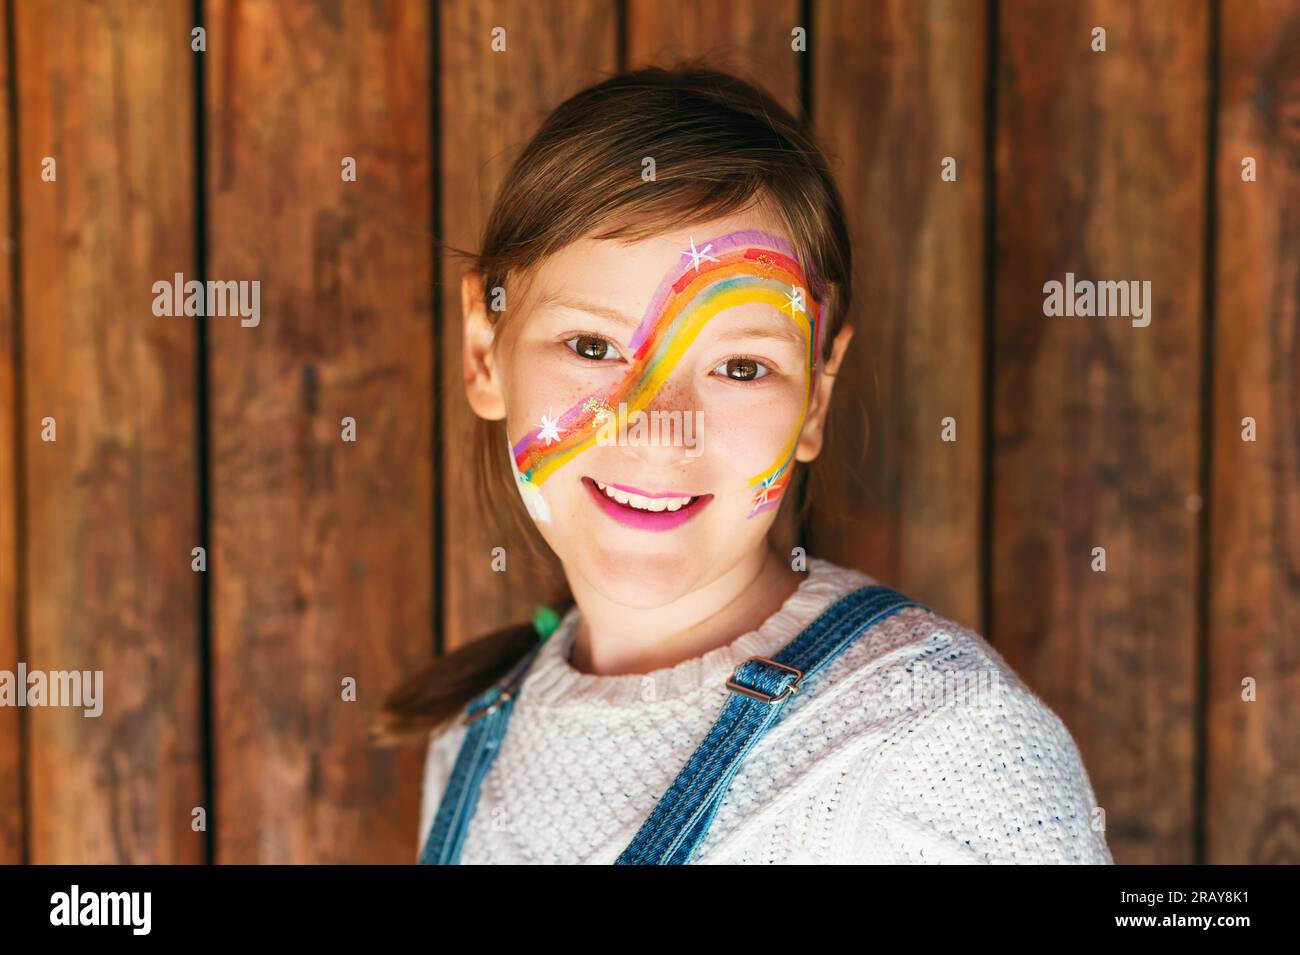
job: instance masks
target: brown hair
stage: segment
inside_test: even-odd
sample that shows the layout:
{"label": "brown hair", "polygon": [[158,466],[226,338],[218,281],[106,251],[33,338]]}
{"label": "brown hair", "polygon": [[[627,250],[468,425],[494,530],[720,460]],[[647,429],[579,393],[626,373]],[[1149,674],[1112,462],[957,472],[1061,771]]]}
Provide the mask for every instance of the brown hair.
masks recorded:
{"label": "brown hair", "polygon": [[[498,193],[478,252],[464,253],[483,276],[485,297],[495,288],[522,287],[542,260],[582,237],[634,240],[654,236],[680,224],[719,218],[757,205],[785,227],[826,319],[824,359],[847,314],[851,298],[851,251],[842,202],[825,158],[808,131],[787,110],[754,85],[694,61],[670,69],[650,68],[621,73],[576,94],[553,110],[513,165]],[[498,680],[539,639],[531,623],[505,628],[441,656],[396,689],[386,701],[374,734],[383,743],[440,729],[461,713],[469,700]],[[477,468],[476,501],[486,520],[501,526],[497,509],[489,504],[489,493],[515,481],[505,451],[504,422],[476,420],[473,441]],[[545,548],[516,495],[510,495],[509,524],[538,553]],[[803,467],[797,467],[784,500],[802,501]],[[642,179],[643,160],[654,159],[654,179]]]}

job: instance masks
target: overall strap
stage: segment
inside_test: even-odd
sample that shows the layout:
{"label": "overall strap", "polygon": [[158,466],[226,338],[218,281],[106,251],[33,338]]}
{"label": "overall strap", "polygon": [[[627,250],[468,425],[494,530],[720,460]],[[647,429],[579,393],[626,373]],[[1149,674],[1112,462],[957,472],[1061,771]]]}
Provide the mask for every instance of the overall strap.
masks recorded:
{"label": "overall strap", "polygon": [[799,689],[799,684],[822,669],[872,626],[906,607],[924,606],[888,587],[869,586],[850,593],[836,602],[772,658],[752,657],[739,664],[725,686],[732,691],[712,728],[615,864],[686,864],[706,834],[735,774],[752,747],[778,722],[787,699]]}
{"label": "overall strap", "polygon": [[458,863],[470,822],[475,813],[482,783],[503,741],[519,687],[542,646],[539,642],[499,681],[470,702],[466,710],[465,722],[468,728],[419,860],[420,865],[449,865]]}

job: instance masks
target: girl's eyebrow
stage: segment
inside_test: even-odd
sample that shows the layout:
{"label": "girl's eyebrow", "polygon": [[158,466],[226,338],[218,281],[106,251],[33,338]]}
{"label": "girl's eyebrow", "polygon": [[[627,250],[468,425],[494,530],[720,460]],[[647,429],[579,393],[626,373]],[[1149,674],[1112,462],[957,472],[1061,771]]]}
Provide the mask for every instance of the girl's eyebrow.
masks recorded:
{"label": "girl's eyebrow", "polygon": [[616,323],[634,328],[640,325],[639,321],[614,308],[580,300],[565,299],[553,293],[542,298],[538,304],[539,308],[557,307],[580,311],[606,318]]}
{"label": "girl's eyebrow", "polygon": [[750,322],[743,324],[723,324],[714,336],[719,340],[748,339],[768,339],[789,342],[801,348],[806,347],[807,340],[789,320],[779,322]]}

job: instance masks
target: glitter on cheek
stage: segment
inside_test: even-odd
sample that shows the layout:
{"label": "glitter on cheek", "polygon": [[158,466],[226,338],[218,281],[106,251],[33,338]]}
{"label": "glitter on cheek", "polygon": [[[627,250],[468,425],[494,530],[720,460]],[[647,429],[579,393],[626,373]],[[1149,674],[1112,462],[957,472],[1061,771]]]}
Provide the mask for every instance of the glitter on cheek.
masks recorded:
{"label": "glitter on cheek", "polygon": [[599,397],[591,397],[584,401],[582,407],[583,413],[591,416],[594,423],[600,425],[613,416],[613,411],[605,400]]}

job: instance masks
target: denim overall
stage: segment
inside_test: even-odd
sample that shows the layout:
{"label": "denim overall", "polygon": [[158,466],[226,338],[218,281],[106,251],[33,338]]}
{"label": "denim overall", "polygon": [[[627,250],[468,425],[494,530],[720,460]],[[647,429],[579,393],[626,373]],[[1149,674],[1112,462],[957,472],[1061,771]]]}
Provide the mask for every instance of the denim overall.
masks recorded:
{"label": "denim overall", "polygon": [[[868,586],[839,599],[772,658],[751,657],[739,664],[725,686],[732,691],[712,728],[614,864],[687,864],[706,834],[735,774],[749,751],[780,719],[785,703],[803,681],[817,673],[871,627],[904,608],[923,605],[885,586]],[[503,742],[518,691],[542,644],[538,644],[495,685],[471,701],[466,710],[467,730],[418,864],[457,864],[477,804],[481,784]]]}

